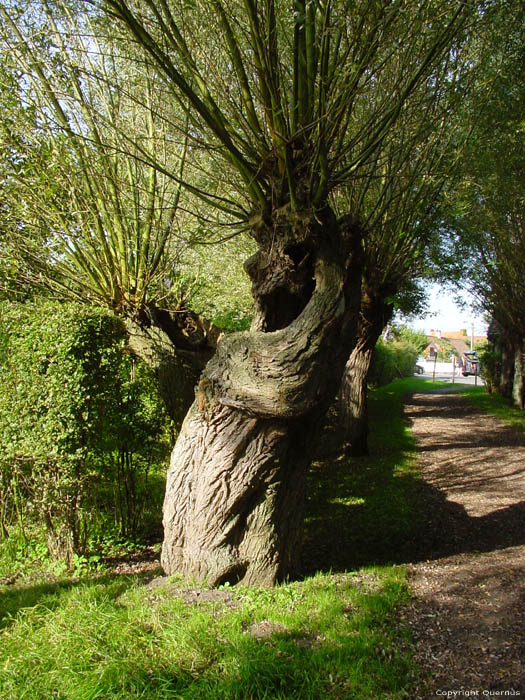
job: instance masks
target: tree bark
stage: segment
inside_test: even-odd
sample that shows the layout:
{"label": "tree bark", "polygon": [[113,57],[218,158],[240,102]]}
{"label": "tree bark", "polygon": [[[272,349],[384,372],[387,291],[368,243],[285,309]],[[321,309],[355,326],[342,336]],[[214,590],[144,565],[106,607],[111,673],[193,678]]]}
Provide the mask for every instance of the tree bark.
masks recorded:
{"label": "tree bark", "polygon": [[[186,418],[172,455],[164,506],[164,539],[161,561],[166,573],[179,572],[196,580],[215,585],[226,582],[269,586],[289,575],[297,566],[301,541],[306,475],[313,445],[320,423],[339,385],[356,327],[360,280],[356,236],[351,237],[353,255],[342,247],[344,222],[337,224],[329,210],[304,223],[301,245],[291,246],[298,230],[279,211],[266,231],[263,224],[254,234],[261,251],[246,265],[253,279],[256,304],[255,330],[223,337],[214,356],[205,369],[196,392],[196,398]],[[273,250],[265,245],[275,233]]]}
{"label": "tree bark", "polygon": [[368,403],[367,399],[368,383],[368,377],[374,348],[356,347],[352,352],[345,368],[340,391],[340,419],[344,434],[343,445],[346,454],[357,456],[368,454]]}
{"label": "tree bark", "polygon": [[131,352],[141,359],[154,370],[161,395],[171,418],[180,426],[194,399],[194,391],[200,375],[207,362],[213,355],[216,349],[220,331],[207,320],[187,310],[171,312],[158,308],[151,304],[137,317],[126,317],[124,320],[128,334],[128,344]]}
{"label": "tree bark", "polygon": [[341,423],[344,433],[344,448],[348,455],[357,456],[368,454],[368,403],[367,399],[368,379],[374,349],[378,339],[386,324],[390,321],[393,311],[393,305],[385,303],[383,295],[365,289],[363,293],[359,317],[357,342],[351,353],[345,368],[341,385],[339,410]]}
{"label": "tree bark", "polygon": [[516,344],[514,356],[514,374],[512,392],[513,405],[522,410],[525,408],[525,386],[524,382],[525,362],[525,344],[523,340]]}
{"label": "tree bark", "polygon": [[515,354],[515,348],[504,338],[500,338],[501,348],[501,374],[499,388],[499,394],[504,397],[509,399],[512,398],[515,369],[514,370]]}

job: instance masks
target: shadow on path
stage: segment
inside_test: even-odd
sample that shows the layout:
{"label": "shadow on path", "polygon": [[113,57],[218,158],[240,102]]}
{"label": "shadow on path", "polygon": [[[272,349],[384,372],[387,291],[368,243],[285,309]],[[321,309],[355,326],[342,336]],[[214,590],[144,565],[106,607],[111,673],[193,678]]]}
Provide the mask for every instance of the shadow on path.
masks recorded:
{"label": "shadow on path", "polygon": [[451,394],[418,394],[407,398],[401,432],[409,427],[415,435],[423,479],[415,472],[400,475],[396,468],[410,445],[394,438],[391,452],[384,444],[372,449],[370,457],[350,460],[334,459],[334,452],[318,458],[311,475],[311,498],[307,515],[306,539],[303,557],[305,574],[320,570],[350,570],[366,565],[425,561],[460,553],[486,552],[525,544],[525,437],[486,415],[479,413],[459,396]]}

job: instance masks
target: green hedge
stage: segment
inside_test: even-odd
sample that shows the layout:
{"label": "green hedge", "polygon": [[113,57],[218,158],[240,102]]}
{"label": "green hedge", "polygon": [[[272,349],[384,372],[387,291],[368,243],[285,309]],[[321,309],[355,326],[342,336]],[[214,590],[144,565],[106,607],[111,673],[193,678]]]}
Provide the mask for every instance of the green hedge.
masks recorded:
{"label": "green hedge", "polygon": [[22,304],[2,302],[0,313],[0,536],[6,537],[14,526],[23,529],[36,522],[45,526],[49,550],[52,556],[70,561],[74,553],[81,552],[94,537],[111,529],[127,537],[135,537],[144,523],[152,475],[166,460],[168,445],[162,438],[167,427],[167,419],[152,376],[146,367],[135,362],[126,350],[124,329],[121,321],[108,313],[70,304],[66,305],[45,300]]}
{"label": "green hedge", "polygon": [[370,370],[368,382],[371,387],[378,387],[387,384],[397,378],[412,376],[418,355],[418,349],[412,345],[398,341],[392,341],[386,342],[380,339],[375,347]]}

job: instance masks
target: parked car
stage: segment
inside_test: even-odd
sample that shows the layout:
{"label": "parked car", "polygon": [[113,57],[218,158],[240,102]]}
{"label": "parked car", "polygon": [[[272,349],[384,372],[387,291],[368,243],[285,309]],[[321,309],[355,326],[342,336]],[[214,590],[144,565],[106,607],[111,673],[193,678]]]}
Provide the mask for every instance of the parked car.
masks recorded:
{"label": "parked car", "polygon": [[422,374],[424,373],[424,369],[421,365],[417,364],[416,364],[414,369],[414,373],[417,374]]}
{"label": "parked car", "polygon": [[462,360],[462,376],[479,375],[479,359],[475,351],[467,351],[463,353],[461,360]]}

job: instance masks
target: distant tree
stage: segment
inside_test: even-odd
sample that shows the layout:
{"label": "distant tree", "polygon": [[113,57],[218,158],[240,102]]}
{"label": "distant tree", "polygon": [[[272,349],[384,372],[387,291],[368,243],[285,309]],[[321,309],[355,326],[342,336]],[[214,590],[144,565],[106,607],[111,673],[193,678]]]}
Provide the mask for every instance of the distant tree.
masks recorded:
{"label": "distant tree", "polygon": [[404,344],[414,347],[419,356],[428,346],[428,337],[424,332],[415,330],[405,325],[398,325],[394,324],[392,327],[392,335],[396,340],[406,343]]}
{"label": "distant tree", "polygon": [[373,354],[368,377],[369,386],[375,388],[389,383],[396,379],[404,377],[413,376],[415,363],[417,358],[417,352],[413,345],[394,339],[386,339],[380,338],[376,344]]}

